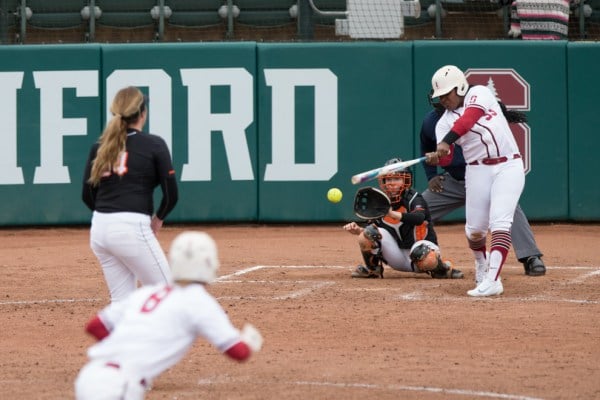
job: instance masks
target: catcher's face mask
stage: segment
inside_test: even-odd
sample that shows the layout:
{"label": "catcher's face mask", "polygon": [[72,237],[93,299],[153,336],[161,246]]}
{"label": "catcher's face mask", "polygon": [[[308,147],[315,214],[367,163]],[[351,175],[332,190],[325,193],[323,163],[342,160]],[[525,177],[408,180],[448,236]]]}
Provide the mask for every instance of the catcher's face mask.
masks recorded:
{"label": "catcher's face mask", "polygon": [[395,203],[399,202],[404,191],[408,189],[412,186],[412,173],[405,171],[400,171],[385,175],[379,178],[379,185],[381,189],[387,194],[391,202]]}

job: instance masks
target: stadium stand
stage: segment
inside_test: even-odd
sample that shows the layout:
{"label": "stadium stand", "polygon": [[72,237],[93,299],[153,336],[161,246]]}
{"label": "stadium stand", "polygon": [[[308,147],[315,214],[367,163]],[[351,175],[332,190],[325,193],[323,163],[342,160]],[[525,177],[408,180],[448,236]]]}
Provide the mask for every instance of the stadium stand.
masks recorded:
{"label": "stadium stand", "polygon": [[149,42],[159,40],[158,21],[152,17],[152,9],[158,4],[156,0],[96,0],[88,2],[91,7],[92,4],[100,8],[100,15],[94,25],[90,24],[90,41],[103,42],[117,42],[121,43],[134,42]]}
{"label": "stadium stand", "polygon": [[193,41],[224,40],[230,37],[233,23],[228,16],[227,2],[222,0],[206,0],[202,1],[192,0],[165,0],[165,6],[168,10],[166,14],[169,15],[166,19],[165,34],[165,41]]}
{"label": "stadium stand", "polygon": [[508,16],[510,12],[508,7],[498,0],[435,0],[434,4],[435,36],[436,38],[453,39],[490,39],[507,38],[508,29]]}
{"label": "stadium stand", "polygon": [[[0,0],[0,44],[76,43],[89,42],[121,43],[162,41],[169,42],[230,41],[346,41],[363,39],[343,31],[357,21],[356,9],[349,9],[349,4],[360,4],[359,14],[368,16],[367,4],[356,0],[56,0]],[[511,0],[420,0],[420,16],[404,13],[403,34],[399,37],[371,36],[387,40],[472,39],[522,39],[508,34],[511,28]],[[600,0],[570,0],[568,40],[600,40]]]}
{"label": "stadium stand", "polygon": [[580,1],[571,1],[571,14],[569,22],[569,39],[579,39],[600,38],[600,0],[584,0]]}
{"label": "stadium stand", "polygon": [[348,4],[347,0],[301,0],[297,2],[298,18],[298,35],[300,39],[307,40],[329,40],[344,41],[349,40],[347,33],[340,35],[338,31],[347,31],[348,27]]}
{"label": "stadium stand", "polygon": [[18,4],[18,0],[0,0],[0,44],[8,44],[12,43],[16,40],[17,34],[17,24],[18,20],[16,15]]}
{"label": "stadium stand", "polygon": [[18,41],[22,43],[80,43],[85,41],[87,25],[80,14],[85,2],[81,0],[65,0],[57,1],[35,0],[19,1],[16,12],[20,18],[19,23],[19,28]]}
{"label": "stadium stand", "polygon": [[296,0],[234,0],[233,2],[239,10],[239,15],[234,15],[234,38],[241,40],[260,40],[259,35],[263,35],[271,40],[284,40],[295,39],[297,28],[296,16],[292,7],[296,6]]}
{"label": "stadium stand", "polygon": [[292,7],[297,4],[295,0],[234,0],[234,4],[239,8],[239,14],[236,19],[237,23],[261,27],[283,26],[295,22],[290,11]]}

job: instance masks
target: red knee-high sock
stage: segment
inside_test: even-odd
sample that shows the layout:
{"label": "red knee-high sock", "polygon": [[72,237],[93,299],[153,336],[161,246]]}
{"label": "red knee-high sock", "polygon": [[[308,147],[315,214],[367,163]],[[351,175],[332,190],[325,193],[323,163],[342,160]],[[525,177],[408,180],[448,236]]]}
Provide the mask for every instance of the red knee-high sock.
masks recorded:
{"label": "red knee-high sock", "polygon": [[[495,274],[493,277],[495,281],[499,276],[511,245],[511,236],[509,231],[493,231],[491,239],[490,262],[490,272]],[[500,257],[499,262],[497,262],[497,257],[491,255],[496,252],[499,253]]]}

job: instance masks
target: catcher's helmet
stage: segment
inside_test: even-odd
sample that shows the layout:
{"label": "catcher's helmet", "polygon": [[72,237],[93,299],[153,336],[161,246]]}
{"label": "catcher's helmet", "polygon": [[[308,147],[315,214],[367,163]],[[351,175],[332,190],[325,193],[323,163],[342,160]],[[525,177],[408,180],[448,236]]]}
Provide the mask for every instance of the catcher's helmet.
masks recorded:
{"label": "catcher's helmet", "polygon": [[216,279],[219,263],[216,244],[212,238],[207,234],[203,232],[196,232],[188,231],[180,234],[175,238],[171,245],[169,253],[169,259],[172,271],[174,281],[191,281],[207,283],[211,283]]}
{"label": "catcher's helmet", "polygon": [[463,72],[455,66],[451,65],[446,65],[436,71],[432,78],[432,89],[431,98],[435,98],[450,93],[455,87],[457,90],[457,95],[464,96],[468,90],[469,84]]}
{"label": "catcher's helmet", "polygon": [[[392,204],[397,203],[400,201],[402,194],[412,186],[412,172],[406,168],[401,170],[397,170],[381,176],[378,179],[380,189],[386,193]],[[387,161],[384,165],[385,166],[401,162],[403,161],[399,158],[394,158]],[[397,181],[401,178],[402,182]]]}

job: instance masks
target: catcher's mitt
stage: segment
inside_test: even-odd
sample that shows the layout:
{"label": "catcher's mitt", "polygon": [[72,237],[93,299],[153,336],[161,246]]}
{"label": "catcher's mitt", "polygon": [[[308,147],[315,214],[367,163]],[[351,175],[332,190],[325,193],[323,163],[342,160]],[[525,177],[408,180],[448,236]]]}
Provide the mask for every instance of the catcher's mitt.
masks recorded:
{"label": "catcher's mitt", "polygon": [[372,187],[359,188],[355,196],[354,205],[354,213],[360,218],[368,220],[382,218],[389,212],[391,205],[390,199],[382,190]]}

